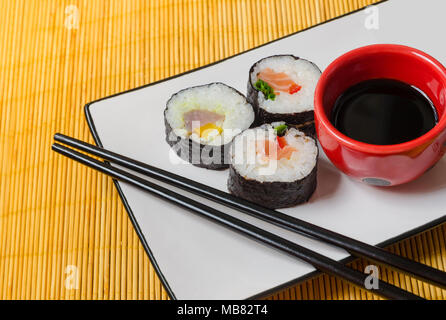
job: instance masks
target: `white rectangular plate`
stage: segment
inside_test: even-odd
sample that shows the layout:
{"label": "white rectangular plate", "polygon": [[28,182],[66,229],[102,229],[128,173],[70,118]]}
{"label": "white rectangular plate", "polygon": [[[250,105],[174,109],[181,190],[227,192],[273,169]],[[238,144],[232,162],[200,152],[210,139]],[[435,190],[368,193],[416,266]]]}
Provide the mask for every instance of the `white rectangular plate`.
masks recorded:
{"label": "white rectangular plate", "polygon": [[[360,11],[290,36],[189,73],[93,102],[86,106],[87,120],[97,143],[108,149],[226,191],[227,171],[213,171],[178,162],[178,158],[172,155],[165,139],[163,113],[167,99],[174,93],[184,88],[214,82],[223,82],[245,93],[249,67],[260,58],[277,54],[293,54],[313,61],[323,70],[333,59],[354,48],[373,43],[395,43],[408,45],[423,50],[446,64],[446,47],[442,31],[446,29],[446,2],[435,0],[391,0],[378,5],[379,29],[367,28],[367,20],[374,11]],[[312,266],[250,240],[176,207],[124,183],[116,184],[135,227],[163,283],[171,296],[180,299],[243,299],[257,296],[303,279],[316,270]],[[390,188],[374,188],[353,181],[342,174],[326,159],[322,152],[318,176],[318,188],[309,203],[282,212],[374,245],[383,245],[446,221],[445,211],[446,181],[446,159],[442,159],[435,167],[415,182],[403,186]],[[214,205],[228,213],[338,260],[346,259],[349,255],[344,251],[269,225],[223,207]]]}

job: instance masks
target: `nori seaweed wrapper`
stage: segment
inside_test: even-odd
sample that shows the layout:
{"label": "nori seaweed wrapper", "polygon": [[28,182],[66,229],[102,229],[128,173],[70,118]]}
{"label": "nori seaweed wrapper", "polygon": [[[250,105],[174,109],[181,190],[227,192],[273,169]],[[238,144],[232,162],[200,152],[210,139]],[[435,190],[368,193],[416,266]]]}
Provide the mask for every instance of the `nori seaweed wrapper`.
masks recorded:
{"label": "nori seaweed wrapper", "polygon": [[228,190],[236,196],[271,209],[285,208],[290,207],[307,202],[311,197],[315,190],[317,185],[317,162],[311,173],[302,179],[291,182],[263,182],[252,179],[246,179],[239,174],[231,164],[230,168],[228,182]]}
{"label": "nori seaweed wrapper", "polygon": [[[250,69],[247,88],[247,98],[249,103],[254,107],[255,115],[256,115],[255,126],[258,126],[265,123],[270,123],[282,121],[294,126],[301,131],[307,133],[311,136],[315,137],[314,116],[314,111],[308,111],[292,113],[271,113],[260,107],[258,100],[260,92],[253,85],[251,81],[251,76],[257,64],[266,59],[273,57],[290,56],[297,60],[301,58],[291,55],[275,55],[264,58],[255,63]],[[320,69],[313,62],[306,60],[311,63],[320,71]]]}
{"label": "nori seaweed wrapper", "polygon": [[165,125],[166,141],[180,158],[198,167],[215,170],[221,170],[229,168],[228,152],[230,143],[224,145],[216,146],[206,145],[198,143],[189,138],[183,138],[176,135],[164,115]]}
{"label": "nori seaweed wrapper", "polygon": [[305,135],[317,140],[316,130],[315,129],[315,125],[314,121],[311,121],[306,123],[298,125],[294,125],[292,124],[286,123],[288,127],[292,127],[304,133]]}

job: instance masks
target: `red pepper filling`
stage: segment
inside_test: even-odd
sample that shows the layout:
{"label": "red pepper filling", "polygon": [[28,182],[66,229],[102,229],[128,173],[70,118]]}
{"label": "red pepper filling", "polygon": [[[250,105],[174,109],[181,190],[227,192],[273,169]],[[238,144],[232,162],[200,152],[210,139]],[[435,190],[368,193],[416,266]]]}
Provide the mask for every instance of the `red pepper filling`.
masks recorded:
{"label": "red pepper filling", "polygon": [[280,148],[282,149],[286,146],[288,145],[286,140],[285,137],[286,136],[279,137],[281,136],[277,136],[277,141]]}
{"label": "red pepper filling", "polygon": [[294,85],[291,85],[289,89],[289,93],[292,94],[299,92],[302,88],[303,87],[296,84],[292,84]]}

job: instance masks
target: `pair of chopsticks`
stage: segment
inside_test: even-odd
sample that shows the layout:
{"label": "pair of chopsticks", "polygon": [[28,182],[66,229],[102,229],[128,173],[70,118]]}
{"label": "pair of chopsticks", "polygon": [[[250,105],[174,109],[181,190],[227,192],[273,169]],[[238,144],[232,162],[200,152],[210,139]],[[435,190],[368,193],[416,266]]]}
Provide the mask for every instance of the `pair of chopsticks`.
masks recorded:
{"label": "pair of chopsticks", "polygon": [[[393,254],[382,249],[362,242],[287,215],[275,210],[268,209],[211,187],[104,149],[61,134],[54,135],[55,141],[68,145],[71,149],[55,142],[52,146],[52,150],[121,181],[129,183],[165,200],[166,200],[238,233],[309,263],[322,272],[343,278],[353,285],[389,299],[422,299],[422,298],[385,282],[380,280],[378,289],[365,289],[365,280],[369,275],[352,269],[337,261],[301,246],[288,240],[175,192],[123,170],[111,166],[108,161],[181,189],[219,203],[275,225],[334,245],[344,249],[356,256],[367,258],[377,263],[391,266],[411,276],[442,288],[446,288],[446,273],[430,267]],[[72,147],[79,150],[104,159],[108,162],[102,162],[72,149]]]}

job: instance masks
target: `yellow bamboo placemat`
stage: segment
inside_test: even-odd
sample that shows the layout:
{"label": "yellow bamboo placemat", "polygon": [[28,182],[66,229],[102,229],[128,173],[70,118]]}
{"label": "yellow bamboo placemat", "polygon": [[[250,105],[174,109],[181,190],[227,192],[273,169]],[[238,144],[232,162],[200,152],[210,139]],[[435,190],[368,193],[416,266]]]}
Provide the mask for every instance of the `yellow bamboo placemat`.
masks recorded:
{"label": "yellow bamboo placemat", "polygon": [[[110,179],[51,152],[52,135],[60,131],[93,143],[83,115],[83,105],[90,101],[151,82],[210,63],[375,2],[371,0],[244,0],[237,1],[203,0],[186,1],[82,0],[0,0],[0,173],[0,299],[168,299],[135,233]],[[375,299],[372,295],[351,287],[341,280],[324,275],[274,295],[272,299]],[[390,250],[443,270],[446,266],[446,225],[392,246]],[[385,280],[430,299],[445,299],[446,292],[386,270],[381,274]],[[360,260],[352,264],[361,269],[367,262]]]}

